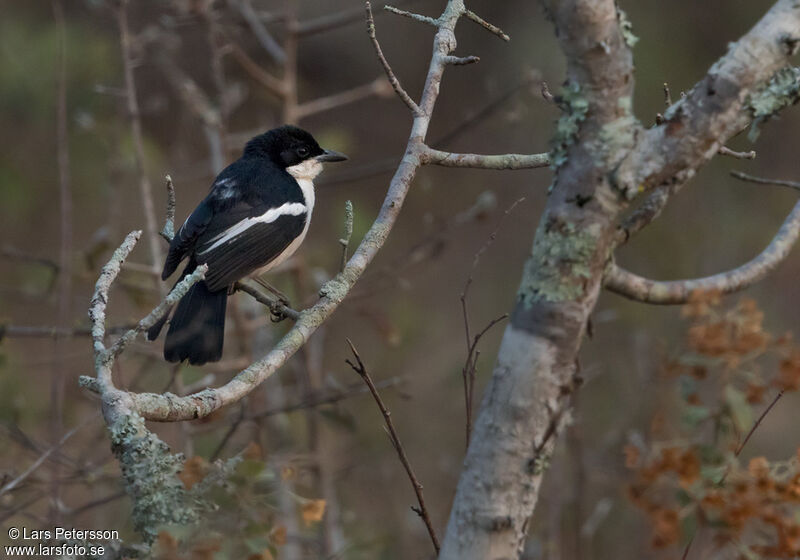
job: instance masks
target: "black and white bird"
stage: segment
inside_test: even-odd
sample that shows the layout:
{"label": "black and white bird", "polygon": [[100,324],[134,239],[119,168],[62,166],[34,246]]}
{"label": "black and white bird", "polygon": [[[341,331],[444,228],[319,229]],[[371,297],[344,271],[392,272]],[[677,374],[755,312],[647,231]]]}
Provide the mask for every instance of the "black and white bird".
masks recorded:
{"label": "black and white bird", "polygon": [[[308,230],[315,200],[313,180],[322,171],[322,163],[347,160],[343,154],[321,148],[311,134],[299,128],[286,125],[255,137],[246,144],[242,156],[217,176],[208,195],[190,215],[173,237],[162,273],[162,280],[171,276],[184,258],[188,260],[179,280],[192,272],[200,264],[208,264],[205,280],[196,283],[180,301],[171,319],[164,346],[164,358],[171,362],[187,361],[197,365],[219,360],[222,354],[227,297],[232,284],[245,277],[263,273],[282,263],[298,249]],[[167,320],[166,316],[148,332],[148,339],[155,340]]]}

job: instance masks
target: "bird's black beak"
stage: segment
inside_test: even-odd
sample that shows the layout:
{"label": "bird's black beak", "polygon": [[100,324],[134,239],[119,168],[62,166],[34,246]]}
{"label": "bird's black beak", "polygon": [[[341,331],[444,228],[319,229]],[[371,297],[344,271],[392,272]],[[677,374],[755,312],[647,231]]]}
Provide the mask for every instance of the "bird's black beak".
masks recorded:
{"label": "bird's black beak", "polygon": [[347,155],[331,150],[325,150],[322,154],[316,157],[316,160],[322,162],[335,162],[344,161],[348,159]]}

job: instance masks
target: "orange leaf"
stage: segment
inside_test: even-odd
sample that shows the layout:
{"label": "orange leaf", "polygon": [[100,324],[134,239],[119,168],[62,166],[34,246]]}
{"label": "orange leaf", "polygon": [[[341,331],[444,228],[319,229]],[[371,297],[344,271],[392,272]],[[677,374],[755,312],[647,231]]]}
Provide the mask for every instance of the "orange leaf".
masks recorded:
{"label": "orange leaf", "polygon": [[178,476],[186,489],[191,489],[194,485],[202,480],[206,475],[208,471],[208,464],[206,460],[199,456],[193,456],[185,461],[183,469]]}
{"label": "orange leaf", "polygon": [[313,524],[311,523],[321,521],[325,511],[326,504],[326,500],[308,500],[301,506],[302,517],[307,526]]}

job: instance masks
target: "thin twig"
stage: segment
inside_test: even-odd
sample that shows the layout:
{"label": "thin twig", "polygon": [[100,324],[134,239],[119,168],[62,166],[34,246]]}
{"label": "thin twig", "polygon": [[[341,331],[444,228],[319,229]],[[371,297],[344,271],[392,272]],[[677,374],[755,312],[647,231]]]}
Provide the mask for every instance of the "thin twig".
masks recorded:
{"label": "thin twig", "polygon": [[419,504],[418,508],[411,507],[421,518],[425,524],[437,555],[441,548],[425,504],[422,485],[416,476],[410,464],[402,444],[392,422],[390,413],[380,396],[360,356],[351,340],[347,338],[346,340],[354,356],[356,363],[346,358],[346,362],[362,378],[367,385],[383,416],[390,439],[411,482]]}
{"label": "thin twig", "polygon": [[505,219],[525,198],[521,197],[513,202],[502,215],[497,225],[487,240],[475,254],[470,271],[459,298],[461,306],[465,333],[467,356],[462,370],[466,415],[466,447],[468,447],[471,438],[474,395],[474,386],[476,378],[476,370],[479,353],[477,346],[480,340],[492,327],[508,317],[508,314],[504,314],[490,321],[488,325],[475,336],[471,337],[470,325],[467,307],[467,300],[469,289],[473,281],[473,276],[481,257],[495,241],[497,234]]}
{"label": "thin twig", "polygon": [[[764,419],[785,393],[785,389],[782,388],[757,419],[741,443],[739,444],[734,452],[734,456],[738,458],[742,452],[745,446]],[[702,528],[701,525],[691,537],[685,548],[682,556],[682,560],[687,560],[693,543],[698,533]],[[725,482],[731,470],[731,465],[729,464],[720,480],[716,483],[719,487]]]}
{"label": "thin twig", "polygon": [[403,88],[398,80],[384,55],[376,36],[375,26],[370,1],[365,2],[366,13],[367,31],[377,56],[380,62],[383,67],[388,79],[394,90],[400,98],[412,112],[416,116],[422,115],[422,110]]}
{"label": "thin twig", "polygon": [[[254,420],[266,417],[302,410],[321,407],[328,404],[332,404],[357,396],[368,393],[369,389],[362,384],[349,385],[340,390],[308,394],[305,399],[299,402],[288,404],[266,409],[249,417]],[[378,389],[397,387],[403,381],[402,377],[399,376],[380,381],[375,384]]]}
{"label": "thin twig", "polygon": [[764,178],[751,175],[735,170],[730,171],[730,173],[733,177],[743,181],[766,185],[781,186],[797,190],[800,190],[800,182],[796,181],[775,179]]}
{"label": "thin twig", "polygon": [[156,324],[183,296],[187,294],[190,288],[199,281],[203,280],[208,269],[208,264],[199,264],[192,273],[185,276],[181,281],[177,283],[166,297],[145,317],[133,328],[124,333],[112,346],[105,355],[104,360],[109,360],[119,355],[125,348],[129,344],[140,334]]}
{"label": "thin twig", "polygon": [[281,98],[285,97],[286,93],[283,82],[265,70],[256,62],[234,41],[223,33],[228,42],[227,44],[234,59],[248,74],[262,85],[266,89],[273,94]]}
{"label": "thin twig", "polygon": [[173,182],[170,175],[166,175],[167,202],[165,223],[162,229],[159,233],[170,244],[175,234],[174,225],[176,206],[176,197]]}
{"label": "thin twig", "polygon": [[669,108],[672,104],[672,101],[670,89],[667,82],[663,82],[663,88],[665,99],[665,107]]}
{"label": "thin twig", "polygon": [[51,454],[60,449],[63,445],[68,440],[78,431],[87,425],[98,416],[93,414],[82,422],[67,432],[55,443],[50,447],[41,455],[21,474],[0,489],[0,496],[1,496],[12,490],[22,482],[43,464]]}
{"label": "thin twig", "polygon": [[501,39],[506,42],[510,41],[510,37],[498,27],[484,20],[479,16],[470,10],[466,10],[464,15],[469,19],[474,22],[483,27]]}
{"label": "thin twig", "polygon": [[252,31],[259,43],[267,54],[278,64],[284,64],[286,61],[286,54],[281,46],[271,35],[253,8],[250,0],[241,0],[237,2],[240,13]]}
{"label": "thin twig", "polygon": [[[117,17],[120,34],[120,42],[122,55],[127,107],[130,122],[136,165],[139,178],[139,187],[143,208],[147,235],[154,270],[158,268],[163,260],[160,242],[158,240],[158,232],[151,184],[146,170],[143,135],[134,72],[134,66],[131,36],[128,23],[127,12],[128,0],[120,0],[117,9]],[[164,287],[161,283],[156,281],[157,287],[163,295]]]}
{"label": "thin twig", "polygon": [[468,56],[464,57],[452,56],[446,56],[442,58],[446,64],[451,65],[458,66],[467,65],[479,62],[480,58],[477,56]]}
{"label": "thin twig", "polygon": [[262,304],[268,307],[272,313],[278,316],[284,316],[296,322],[300,316],[299,312],[285,305],[276,299],[271,298],[245,281],[239,281],[234,284],[234,291],[241,291],[249,295]]}
{"label": "thin twig", "polygon": [[741,159],[750,160],[755,159],[757,154],[754,150],[743,152],[735,151],[725,146],[721,146],[717,152],[721,155],[732,157],[737,159]]}
{"label": "thin twig", "polygon": [[236,419],[226,432],[222,438],[214,451],[211,455],[209,460],[212,462],[218,458],[232,437],[239,428],[245,419],[246,405],[246,401],[243,401],[240,405],[239,413]]}
{"label": "thin twig", "polygon": [[342,91],[338,93],[302,103],[297,106],[295,111],[296,119],[299,120],[321,112],[332,110],[348,104],[352,104],[372,96],[378,96],[391,95],[392,88],[381,75],[375,80],[366,84]]}
{"label": "thin twig", "polygon": [[[341,9],[331,13],[301,22],[296,23],[296,33],[300,38],[329,31],[360,20],[363,18],[363,8],[358,7],[347,9]],[[400,5],[406,4],[411,2],[411,0],[399,0],[394,3]]]}
{"label": "thin twig", "polygon": [[[51,338],[82,337],[91,335],[91,328],[87,326],[68,328],[70,327],[47,326],[17,325],[0,325],[0,342],[5,338]],[[110,334],[120,334],[133,327],[133,325],[122,325],[110,327],[106,330]]]}
{"label": "thin twig", "polygon": [[764,419],[785,393],[785,389],[782,388],[758,418],[753,425],[741,443],[737,448],[735,452],[735,456],[739,456],[755,431],[760,425]]}
{"label": "thin twig", "polygon": [[414,20],[420,22],[431,25],[435,27],[439,27],[439,20],[426,16],[403,10],[402,10],[390,5],[385,5],[383,9],[394,14],[403,16]]}
{"label": "thin twig", "polygon": [[340,268],[340,272],[343,271],[347,263],[348,248],[353,233],[354,213],[352,201],[347,200],[345,204],[345,226],[344,237],[338,240],[342,247],[342,255]]}
{"label": "thin twig", "polygon": [[[56,127],[59,186],[60,239],[59,261],[57,325],[62,328],[68,326],[71,312],[72,282],[73,207],[70,179],[70,166],[68,134],[67,79],[66,52],[67,48],[63,0],[54,0],[53,9],[59,40],[57,79],[57,120]],[[55,361],[50,373],[50,399],[51,413],[50,420],[51,442],[57,441],[63,429],[64,387],[65,378],[61,368],[63,344],[57,335],[53,342],[53,353]],[[52,481],[51,522],[59,522],[60,514],[56,505],[60,500],[59,465],[54,463],[51,473]]]}
{"label": "thin twig", "polygon": [[541,94],[543,99],[549,103],[555,103],[555,98],[551,92],[548,85],[546,81],[541,81]]}

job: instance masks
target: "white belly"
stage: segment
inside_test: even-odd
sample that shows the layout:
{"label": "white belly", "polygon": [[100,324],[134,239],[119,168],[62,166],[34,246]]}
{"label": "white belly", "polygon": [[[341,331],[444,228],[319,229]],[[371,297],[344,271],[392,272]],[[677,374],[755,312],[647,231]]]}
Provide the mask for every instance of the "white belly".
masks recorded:
{"label": "white belly", "polygon": [[315,195],[314,191],[313,180],[321,168],[321,164],[315,162],[316,166],[309,168],[311,166],[301,167],[303,164],[296,166],[297,169],[291,167],[286,170],[294,176],[300,187],[304,197],[304,203],[307,209],[305,224],[301,233],[275,258],[267,264],[251,273],[250,276],[258,276],[271,270],[283,263],[293,255],[303,242],[307,234],[309,228],[315,201]]}

